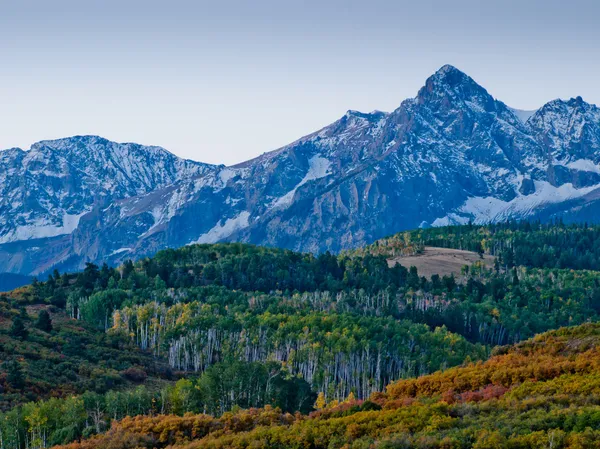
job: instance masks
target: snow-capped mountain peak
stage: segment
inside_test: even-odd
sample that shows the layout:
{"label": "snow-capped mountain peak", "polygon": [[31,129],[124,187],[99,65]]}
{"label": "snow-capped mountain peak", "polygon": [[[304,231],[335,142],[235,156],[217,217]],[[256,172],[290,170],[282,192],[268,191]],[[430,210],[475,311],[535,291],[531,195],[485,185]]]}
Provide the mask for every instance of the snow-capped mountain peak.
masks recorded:
{"label": "snow-capped mountain peak", "polygon": [[429,77],[415,97],[404,101],[392,113],[348,111],[335,122],[284,147],[232,167],[216,166],[180,159],[161,147],[112,142],[99,136],[80,136],[39,142],[26,151],[15,149],[0,151],[0,270],[39,275],[54,268],[77,269],[87,261],[114,263],[151,254],[159,249],[195,243],[235,240],[317,252],[350,248],[405,229],[423,226],[535,217],[546,219],[562,214],[568,219],[592,220],[600,218],[600,110],[582,99],[554,100],[535,111],[520,111],[507,107],[468,75],[448,64]]}

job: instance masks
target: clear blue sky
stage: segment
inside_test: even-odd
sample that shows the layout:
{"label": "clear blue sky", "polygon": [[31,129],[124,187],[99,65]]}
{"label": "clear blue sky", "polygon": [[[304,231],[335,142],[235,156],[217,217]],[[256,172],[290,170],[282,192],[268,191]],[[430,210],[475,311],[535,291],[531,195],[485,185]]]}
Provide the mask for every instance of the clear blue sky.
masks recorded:
{"label": "clear blue sky", "polygon": [[516,108],[533,109],[552,99],[581,95],[586,101],[600,103],[600,35],[598,2],[581,0],[560,1],[390,0],[223,0],[207,1],[22,0],[0,1],[0,149],[15,146],[27,148],[35,141],[78,134],[98,134],[113,140],[160,145],[181,156],[213,163],[235,163],[286,144],[339,118],[347,110],[394,110],[404,98],[414,96],[427,77],[445,63],[453,64],[473,77],[499,99]]}

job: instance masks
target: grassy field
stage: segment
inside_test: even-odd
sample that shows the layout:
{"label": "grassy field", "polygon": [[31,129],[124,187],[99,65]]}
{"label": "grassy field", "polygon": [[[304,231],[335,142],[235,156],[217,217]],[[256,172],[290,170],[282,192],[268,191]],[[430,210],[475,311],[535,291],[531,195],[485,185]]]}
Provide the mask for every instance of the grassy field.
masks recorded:
{"label": "grassy field", "polygon": [[483,255],[483,259],[478,253],[469,251],[453,249],[426,246],[421,254],[405,256],[400,256],[389,259],[388,264],[393,267],[397,262],[407,268],[414,266],[417,268],[419,275],[429,278],[434,274],[439,274],[440,276],[453,274],[456,276],[460,275],[461,269],[464,265],[471,265],[478,261],[483,261],[489,268],[493,267],[495,256]]}

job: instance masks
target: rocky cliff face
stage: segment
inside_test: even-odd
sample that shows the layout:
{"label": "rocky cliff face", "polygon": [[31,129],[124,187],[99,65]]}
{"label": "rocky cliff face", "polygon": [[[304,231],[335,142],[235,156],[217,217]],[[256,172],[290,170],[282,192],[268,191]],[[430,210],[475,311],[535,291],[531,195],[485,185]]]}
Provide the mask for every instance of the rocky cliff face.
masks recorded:
{"label": "rocky cliff face", "polygon": [[533,217],[595,220],[600,183],[600,113],[597,107],[578,99],[552,101],[533,113],[513,110],[497,100],[465,73],[446,65],[428,79],[415,98],[406,100],[393,113],[349,111],[334,123],[287,146],[234,167],[213,166],[179,159],[161,148],[109,142],[97,137],[80,137],[36,144],[28,152],[16,149],[0,152],[2,199],[0,203],[0,271],[39,274],[56,267],[60,269],[80,268],[86,261],[117,263],[125,259],[149,255],[161,248],[220,241],[242,241],[316,252],[354,247],[401,230],[416,227]]}

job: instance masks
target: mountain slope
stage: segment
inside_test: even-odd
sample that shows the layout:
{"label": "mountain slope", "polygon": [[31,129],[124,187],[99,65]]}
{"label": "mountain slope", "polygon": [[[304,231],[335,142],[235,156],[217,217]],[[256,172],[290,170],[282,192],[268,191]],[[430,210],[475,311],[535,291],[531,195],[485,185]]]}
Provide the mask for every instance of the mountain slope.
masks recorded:
{"label": "mountain slope", "polygon": [[423,377],[399,381],[390,385],[385,393],[374,394],[367,402],[349,398],[340,405],[326,406],[308,416],[291,415],[272,408],[242,411],[217,418],[205,415],[167,416],[152,416],[127,418],[116,424],[105,434],[65,446],[70,449],[80,449],[100,447],[239,448],[255,447],[268,448],[338,448],[345,447],[406,448],[419,447],[442,448],[598,448],[600,416],[600,385],[597,373],[600,363],[599,344],[600,328],[596,324],[564,329],[547,333],[515,346],[500,349],[495,357],[484,363],[472,364]]}
{"label": "mountain slope", "polygon": [[10,149],[0,154],[6,170],[0,184],[5,199],[0,214],[0,271],[40,274],[55,268],[81,269],[86,261],[115,263],[152,254],[163,247],[176,247],[196,242],[241,241],[315,252],[334,251],[356,247],[404,229],[451,224],[496,222],[512,218],[554,218],[596,221],[600,188],[600,112],[596,106],[585,103],[581,98],[552,101],[526,117],[492,97],[483,87],[459,70],[447,64],[428,79],[415,98],[406,100],[393,113],[349,111],[334,123],[287,146],[233,167],[219,167],[179,160],[162,149],[114,143],[91,137],[37,144],[28,152]]}

